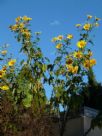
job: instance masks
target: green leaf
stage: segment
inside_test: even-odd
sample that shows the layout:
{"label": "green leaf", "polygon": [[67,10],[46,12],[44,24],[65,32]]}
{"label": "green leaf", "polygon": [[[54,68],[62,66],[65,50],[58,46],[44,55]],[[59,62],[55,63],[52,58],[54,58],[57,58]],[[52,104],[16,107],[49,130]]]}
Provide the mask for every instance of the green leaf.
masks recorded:
{"label": "green leaf", "polygon": [[23,98],[23,105],[28,108],[29,106],[30,108],[33,97],[31,94],[27,94],[27,96],[24,100]]}
{"label": "green leaf", "polygon": [[0,58],[0,60],[3,60],[3,58]]}
{"label": "green leaf", "polygon": [[42,69],[44,73],[47,69],[47,65],[43,64]]}
{"label": "green leaf", "polygon": [[21,66],[24,62],[24,58],[20,63]]}

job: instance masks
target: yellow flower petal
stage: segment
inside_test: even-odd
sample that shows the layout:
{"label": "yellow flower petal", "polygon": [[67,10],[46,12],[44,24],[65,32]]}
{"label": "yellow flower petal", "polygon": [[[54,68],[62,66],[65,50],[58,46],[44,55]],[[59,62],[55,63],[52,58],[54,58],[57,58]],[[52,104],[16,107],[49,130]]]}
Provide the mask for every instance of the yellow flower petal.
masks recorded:
{"label": "yellow flower petal", "polygon": [[75,58],[79,58],[79,59],[83,57],[83,53],[80,51],[75,51],[77,52],[73,52],[75,53],[73,54]]}
{"label": "yellow flower petal", "polygon": [[7,54],[7,50],[5,50],[1,51],[2,56],[3,55],[6,55]]}
{"label": "yellow flower petal", "polygon": [[62,40],[63,39],[63,35],[59,35],[57,38],[58,40]]}
{"label": "yellow flower petal", "polygon": [[8,63],[9,66],[13,66],[16,62],[16,59],[12,59],[14,60],[10,60]]}
{"label": "yellow flower petal", "polygon": [[97,21],[102,20],[99,18],[95,17],[96,22]]}
{"label": "yellow flower petal", "polygon": [[21,18],[20,16],[16,18],[15,21],[18,22],[22,19]]}
{"label": "yellow flower petal", "polygon": [[92,25],[88,23],[84,25],[83,28],[83,29],[87,31],[90,30],[90,29]]}
{"label": "yellow flower petal", "polygon": [[2,86],[1,85],[0,89],[5,91],[9,90],[9,87],[6,85]]}
{"label": "yellow flower petal", "polygon": [[56,45],[56,48],[59,49],[62,47],[62,44],[60,43]]}
{"label": "yellow flower petal", "polygon": [[92,15],[87,15],[87,18],[90,19],[92,18]]}
{"label": "yellow flower petal", "polygon": [[25,16],[24,16],[21,18],[25,21],[29,21],[33,19],[32,18]]}
{"label": "yellow flower petal", "polygon": [[74,26],[78,27],[81,27],[81,24],[77,24]]}
{"label": "yellow flower petal", "polygon": [[72,39],[73,37],[73,35],[72,34],[68,34],[67,37],[68,39]]}
{"label": "yellow flower petal", "polygon": [[5,75],[5,71],[4,70],[0,70],[0,78],[4,77]]}
{"label": "yellow flower petal", "polygon": [[86,45],[87,43],[85,42],[87,41],[81,40],[77,42],[77,46],[80,48],[84,48]]}

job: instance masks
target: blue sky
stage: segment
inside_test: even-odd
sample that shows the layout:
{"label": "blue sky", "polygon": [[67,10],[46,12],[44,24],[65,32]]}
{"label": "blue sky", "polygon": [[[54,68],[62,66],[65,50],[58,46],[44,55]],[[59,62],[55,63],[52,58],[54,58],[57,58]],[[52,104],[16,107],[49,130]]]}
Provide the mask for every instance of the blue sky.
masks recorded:
{"label": "blue sky", "polygon": [[[12,51],[16,57],[17,53],[18,48],[19,50],[20,44],[18,44],[14,38],[14,35],[10,31],[8,28],[9,25],[14,23],[14,20],[16,17],[26,15],[33,18],[32,22],[31,23],[31,27],[33,32],[40,31],[42,32],[41,39],[40,47],[41,47],[45,55],[49,57],[52,61],[55,55],[55,49],[54,44],[51,43],[51,38],[60,34],[65,34],[70,33],[74,34],[74,37],[78,38],[77,35],[76,29],[74,25],[78,23],[84,23],[87,14],[90,14],[97,17],[102,18],[102,0],[0,0],[0,46],[5,43],[6,43],[10,44],[10,51]],[[102,42],[101,38],[102,34],[102,23],[100,20],[100,26],[95,32],[96,37],[94,38],[95,45],[93,48],[94,56],[97,60],[97,64],[94,68],[95,74],[98,81],[102,82],[102,51]]]}

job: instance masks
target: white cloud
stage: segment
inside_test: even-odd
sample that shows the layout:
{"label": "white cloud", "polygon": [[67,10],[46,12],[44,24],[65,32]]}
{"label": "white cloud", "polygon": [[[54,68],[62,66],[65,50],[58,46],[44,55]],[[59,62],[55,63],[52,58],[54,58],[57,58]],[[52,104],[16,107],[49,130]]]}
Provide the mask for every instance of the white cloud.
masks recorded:
{"label": "white cloud", "polygon": [[51,26],[55,26],[60,25],[60,22],[57,20],[55,20],[50,23]]}

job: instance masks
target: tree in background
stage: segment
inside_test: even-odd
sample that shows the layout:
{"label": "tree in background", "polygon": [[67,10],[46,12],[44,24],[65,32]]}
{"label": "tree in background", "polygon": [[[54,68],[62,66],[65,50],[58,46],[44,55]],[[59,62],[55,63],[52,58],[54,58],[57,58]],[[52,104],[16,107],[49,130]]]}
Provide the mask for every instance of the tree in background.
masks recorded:
{"label": "tree in background", "polygon": [[90,69],[88,73],[88,84],[86,88],[84,89],[87,90],[83,92],[87,94],[84,96],[85,100],[84,99],[85,103],[83,103],[87,106],[100,110],[102,110],[102,100],[101,102],[102,96],[102,87],[101,83],[98,82],[95,77],[94,73],[92,69]]}

